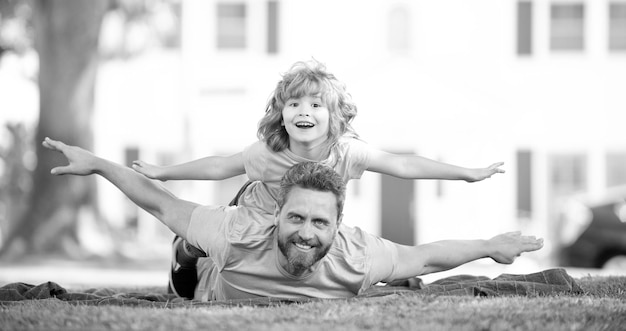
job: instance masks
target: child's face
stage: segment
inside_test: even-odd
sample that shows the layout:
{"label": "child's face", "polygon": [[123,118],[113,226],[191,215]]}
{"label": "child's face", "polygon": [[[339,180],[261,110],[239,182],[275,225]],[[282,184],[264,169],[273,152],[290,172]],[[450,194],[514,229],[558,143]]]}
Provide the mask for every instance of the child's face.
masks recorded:
{"label": "child's face", "polygon": [[328,109],[322,102],[320,96],[305,96],[298,98],[292,98],[287,101],[282,111],[282,124],[289,135],[290,147],[300,146],[309,148],[318,146],[327,140],[329,129],[330,114]]}

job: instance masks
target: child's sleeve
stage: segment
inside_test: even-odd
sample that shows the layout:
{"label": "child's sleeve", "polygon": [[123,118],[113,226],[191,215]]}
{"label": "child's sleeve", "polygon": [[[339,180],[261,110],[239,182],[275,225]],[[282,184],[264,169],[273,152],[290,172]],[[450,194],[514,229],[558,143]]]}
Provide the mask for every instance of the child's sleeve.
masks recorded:
{"label": "child's sleeve", "polygon": [[369,160],[370,151],[371,147],[367,144],[359,139],[353,138],[348,141],[347,147],[344,152],[345,166],[345,171],[348,175],[349,179],[359,179],[367,168],[369,167]]}
{"label": "child's sleeve", "polygon": [[263,161],[266,153],[268,153],[266,144],[260,141],[258,141],[245,148],[244,149],[242,154],[244,162],[244,166],[246,174],[250,180],[263,180],[262,175],[265,171],[265,167],[267,163]]}
{"label": "child's sleeve", "polygon": [[292,155],[284,151],[276,152],[272,151],[270,147],[264,142],[259,141],[244,149],[242,153],[246,174],[251,181],[261,181],[265,183],[279,183],[282,177],[287,170],[296,163],[301,162]]}

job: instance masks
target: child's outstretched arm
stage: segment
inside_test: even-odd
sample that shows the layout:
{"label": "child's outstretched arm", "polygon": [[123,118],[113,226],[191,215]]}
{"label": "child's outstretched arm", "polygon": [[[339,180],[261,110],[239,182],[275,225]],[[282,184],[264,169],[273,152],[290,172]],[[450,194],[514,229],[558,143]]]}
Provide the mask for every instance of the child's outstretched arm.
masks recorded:
{"label": "child's outstretched arm", "polygon": [[367,170],[406,179],[432,179],[455,180],[464,180],[468,182],[480,181],[490,177],[495,174],[505,172],[500,168],[504,162],[495,163],[485,168],[467,168],[436,161],[416,155],[402,155],[376,150],[370,152],[370,164]]}
{"label": "child's outstretched arm", "polygon": [[149,178],[163,181],[170,180],[221,180],[244,174],[245,171],[241,152],[233,155],[224,157],[220,156],[211,156],[180,164],[169,166],[156,166],[140,160],[134,161],[132,165],[133,169]]}
{"label": "child's outstretched arm", "polygon": [[488,240],[446,240],[415,246],[397,245],[399,265],[398,278],[408,278],[451,269],[472,261],[482,258],[490,258],[499,263],[510,264],[523,253],[538,250],[543,247],[543,239],[538,239],[533,236],[522,236],[520,232],[511,232],[498,235]]}

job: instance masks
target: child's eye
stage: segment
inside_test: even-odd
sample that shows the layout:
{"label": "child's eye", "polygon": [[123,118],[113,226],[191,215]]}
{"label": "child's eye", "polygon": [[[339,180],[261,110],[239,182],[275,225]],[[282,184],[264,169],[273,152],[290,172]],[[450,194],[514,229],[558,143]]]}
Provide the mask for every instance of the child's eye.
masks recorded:
{"label": "child's eye", "polygon": [[294,102],[288,104],[290,105],[288,106],[293,107],[297,107],[298,105],[298,103]]}
{"label": "child's eye", "polygon": [[314,108],[322,107],[322,105],[318,103],[313,103],[312,106]]}

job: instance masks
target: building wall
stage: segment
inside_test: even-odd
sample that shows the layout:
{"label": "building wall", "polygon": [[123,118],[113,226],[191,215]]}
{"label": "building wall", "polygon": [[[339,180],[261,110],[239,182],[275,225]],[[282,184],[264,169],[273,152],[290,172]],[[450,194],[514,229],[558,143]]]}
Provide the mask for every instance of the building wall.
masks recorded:
{"label": "building wall", "polygon": [[[522,229],[557,241],[555,220],[560,199],[571,192],[554,186],[556,173],[567,173],[569,155],[582,155],[583,191],[602,192],[607,186],[607,153],[626,153],[626,138],[621,132],[625,122],[626,102],[621,95],[626,69],[626,52],[608,50],[609,1],[530,1],[531,25],[530,53],[518,55],[517,44],[519,2],[495,0],[389,1],[326,0],[318,1],[188,0],[183,3],[183,39],[180,57],[169,64],[181,70],[170,74],[176,82],[177,101],[172,104],[155,103],[149,110],[161,109],[162,115],[152,119],[156,129],[135,136],[132,127],[145,122],[139,113],[125,123],[131,127],[117,131],[116,149],[135,143],[153,162],[164,149],[172,152],[170,159],[179,162],[209,155],[234,153],[256,140],[256,124],[263,114],[268,97],[283,72],[296,61],[314,58],[327,64],[329,70],[346,83],[360,110],[354,125],[363,139],[372,145],[390,151],[411,151],[433,159],[469,167],[482,167],[504,160],[507,173],[479,183],[416,181],[413,209],[417,242],[451,238],[486,237],[504,231]],[[367,172],[361,180],[350,182],[345,222],[380,234],[380,176]],[[554,4],[582,4],[584,8],[583,50],[558,51],[551,48],[552,20],[551,9]],[[245,8],[244,47],[232,49],[217,48],[219,4],[242,4]],[[226,203],[245,177],[226,182],[177,184],[178,194],[201,203]],[[530,189],[531,212],[518,212],[518,174],[530,170]],[[277,6],[277,52],[268,51],[270,2]],[[102,120],[114,114],[111,109],[127,109],[130,105],[113,105],[102,102]],[[519,151],[529,151],[530,169],[517,169]],[[150,88],[153,99],[166,98],[167,88],[156,93]]]}

